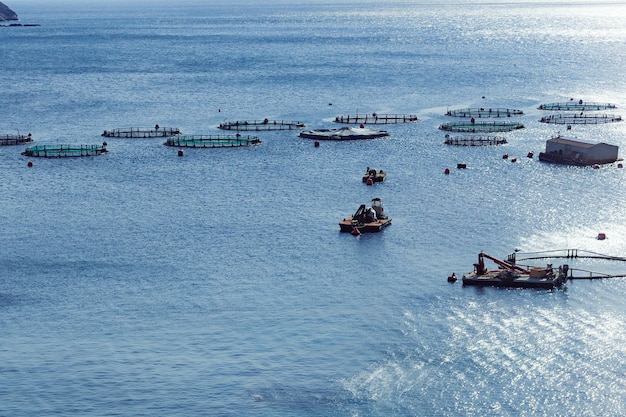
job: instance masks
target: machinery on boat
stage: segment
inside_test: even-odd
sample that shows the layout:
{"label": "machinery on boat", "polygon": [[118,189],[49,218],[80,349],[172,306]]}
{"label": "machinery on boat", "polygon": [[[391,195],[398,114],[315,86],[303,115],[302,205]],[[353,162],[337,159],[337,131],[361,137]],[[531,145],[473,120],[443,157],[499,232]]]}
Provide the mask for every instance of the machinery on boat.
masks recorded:
{"label": "machinery on boat", "polygon": [[341,233],[342,232],[349,232],[356,235],[363,233],[372,233],[379,232],[391,224],[391,219],[384,212],[381,198],[374,198],[372,201],[371,208],[362,203],[353,216],[345,218],[339,223]]}
{"label": "machinery on boat", "polygon": [[[482,252],[478,256],[478,262],[474,264],[474,271],[463,276],[462,280],[464,285],[507,287],[532,288],[542,288],[551,289],[562,285],[567,279],[568,265],[559,266],[557,273],[551,264],[547,264],[545,268],[537,267],[525,268],[506,261],[501,260]],[[484,260],[486,258],[496,264],[499,268],[492,270],[486,268]]]}

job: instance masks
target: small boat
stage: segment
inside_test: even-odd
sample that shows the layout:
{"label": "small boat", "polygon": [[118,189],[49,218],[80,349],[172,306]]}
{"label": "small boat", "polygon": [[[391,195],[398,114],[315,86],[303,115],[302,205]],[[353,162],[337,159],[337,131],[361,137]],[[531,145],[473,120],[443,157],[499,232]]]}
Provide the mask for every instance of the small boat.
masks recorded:
{"label": "small boat", "polygon": [[369,233],[374,233],[379,232],[391,224],[392,219],[385,215],[382,203],[382,199],[378,198],[374,198],[371,205],[368,209],[364,203],[359,207],[353,216],[343,219],[339,224],[341,232],[349,232],[354,234]]}
{"label": "small boat", "polygon": [[382,169],[378,171],[375,170],[377,169],[371,169],[367,167],[366,171],[362,178],[363,183],[367,183],[371,178],[371,182],[375,183],[378,182],[382,182],[386,179],[386,174]]}
{"label": "small boat", "polygon": [[[557,273],[549,263],[545,268],[539,267],[533,267],[529,269],[501,260],[481,252],[478,256],[478,263],[474,264],[474,271],[462,276],[463,285],[504,287],[525,288],[536,288],[551,289],[561,286],[567,279],[568,265],[560,266]],[[490,270],[485,267],[484,258],[486,258],[498,265],[498,269]]]}
{"label": "small boat", "polygon": [[338,141],[345,140],[356,140],[380,138],[389,136],[389,132],[382,130],[377,130],[361,127],[357,128],[353,127],[341,127],[343,128],[329,129],[322,129],[302,131],[299,135],[299,137],[308,139],[325,140],[334,140]]}

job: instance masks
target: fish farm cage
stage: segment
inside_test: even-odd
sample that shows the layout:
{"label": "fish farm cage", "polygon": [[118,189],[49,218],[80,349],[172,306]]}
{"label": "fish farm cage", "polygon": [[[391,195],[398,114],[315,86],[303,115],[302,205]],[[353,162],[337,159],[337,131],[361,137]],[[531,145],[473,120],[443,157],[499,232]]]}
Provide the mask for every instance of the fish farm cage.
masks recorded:
{"label": "fish farm cage", "polygon": [[178,135],[182,132],[177,128],[165,127],[159,127],[158,125],[153,128],[142,128],[138,127],[134,128],[122,128],[111,130],[105,130],[100,136],[116,138],[148,138],[169,137]]}
{"label": "fish farm cage", "polygon": [[438,128],[442,130],[454,132],[477,133],[504,132],[516,130],[524,128],[524,125],[520,123],[510,122],[478,122],[471,121],[467,122],[454,122],[441,124]]}
{"label": "fish farm cage", "polygon": [[50,158],[67,157],[80,157],[101,155],[108,152],[104,145],[40,145],[38,146],[30,147],[25,150],[22,155],[34,157],[46,157]]}
{"label": "fish farm cage", "polygon": [[507,141],[504,137],[500,136],[456,136],[452,137],[447,134],[445,138],[444,144],[448,145],[461,146],[487,146],[502,145],[507,143]]}
{"label": "fish farm cage", "polygon": [[381,114],[373,113],[371,114],[341,115],[336,116],[334,120],[336,123],[353,124],[393,124],[410,123],[420,121],[416,115],[406,114]]}
{"label": "fish farm cage", "polygon": [[188,136],[180,136],[169,138],[163,145],[177,147],[200,148],[213,148],[236,147],[252,146],[262,144],[261,140],[255,136],[229,135],[190,135]]}
{"label": "fish farm cage", "polygon": [[250,120],[229,122],[221,123],[217,128],[224,130],[247,131],[261,131],[284,130],[295,130],[302,129],[306,126],[302,122],[294,121],[271,120],[265,119],[263,120]]}
{"label": "fish farm cage", "polygon": [[592,102],[586,103],[582,101],[574,101],[557,103],[553,103],[541,104],[538,108],[539,110],[558,111],[591,111],[606,110],[615,109],[618,107],[616,105],[609,103],[596,103]]}
{"label": "fish farm cage", "polygon": [[576,124],[604,124],[608,123],[621,122],[622,120],[621,116],[617,115],[605,114],[601,115],[595,114],[586,114],[582,113],[574,113],[556,114],[542,117],[539,121],[543,123],[554,124],[565,124],[569,125]]}
{"label": "fish farm cage", "polygon": [[446,114],[447,116],[458,117],[466,117],[489,118],[495,118],[517,116],[524,114],[522,110],[511,109],[505,108],[466,108],[462,109],[448,110]]}
{"label": "fish farm cage", "polygon": [[0,146],[15,145],[32,142],[32,136],[30,133],[27,135],[23,135],[15,134],[17,135],[10,134],[0,135]]}

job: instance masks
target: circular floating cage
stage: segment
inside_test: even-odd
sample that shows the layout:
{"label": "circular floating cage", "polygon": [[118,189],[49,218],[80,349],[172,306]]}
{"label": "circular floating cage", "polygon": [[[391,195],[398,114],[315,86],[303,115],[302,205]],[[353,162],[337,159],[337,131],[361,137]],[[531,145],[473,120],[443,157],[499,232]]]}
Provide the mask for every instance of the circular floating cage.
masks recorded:
{"label": "circular floating cage", "polygon": [[603,124],[608,123],[621,122],[622,120],[621,116],[608,114],[601,115],[595,114],[586,114],[582,112],[580,113],[570,113],[556,114],[542,117],[539,121],[543,123],[554,124],[566,124],[570,125],[575,124]]}
{"label": "circular floating cage", "polygon": [[248,131],[261,131],[284,130],[293,130],[302,129],[306,126],[302,122],[294,121],[271,120],[266,119],[262,120],[251,120],[228,122],[223,123],[218,126],[219,129],[225,130]]}
{"label": "circular floating cage", "polygon": [[505,108],[467,108],[463,109],[459,109],[451,110],[447,111],[446,115],[456,117],[466,117],[489,118],[495,118],[516,116],[524,114],[522,110],[511,109]]}
{"label": "circular floating cage", "polygon": [[524,125],[520,123],[510,122],[474,122],[470,121],[468,122],[457,122],[445,123],[439,126],[439,129],[446,131],[456,132],[477,133],[500,132],[512,131],[524,128]]}
{"label": "circular floating cage", "polygon": [[558,111],[593,111],[615,109],[617,108],[616,105],[609,103],[605,103],[583,102],[582,100],[576,101],[573,100],[568,102],[552,103],[542,104],[537,108],[541,110]]}
{"label": "circular floating cage", "polygon": [[80,157],[100,155],[108,152],[104,145],[40,145],[38,146],[30,147],[25,150],[22,155],[34,157],[47,157],[51,158],[60,157]]}
{"label": "circular floating cage", "polygon": [[105,130],[100,136],[118,138],[146,138],[169,137],[178,135],[182,132],[177,128],[165,127],[160,127],[157,125],[153,128],[143,128],[139,127],[131,128],[122,128],[111,130]]}
{"label": "circular floating cage", "polygon": [[393,124],[410,123],[419,121],[416,115],[406,114],[381,114],[374,113],[370,114],[342,115],[336,116],[334,120],[336,123],[353,124]]}
{"label": "circular floating cage", "polygon": [[474,136],[470,135],[464,136],[452,136],[446,135],[445,139],[444,144],[458,146],[485,146],[502,145],[507,143],[507,141],[504,137],[500,136]]}
{"label": "circular floating cage", "polygon": [[8,134],[4,135],[0,135],[0,146],[15,145],[32,142],[32,136],[30,133],[27,135],[18,135],[20,134],[14,135]]}
{"label": "circular floating cage", "polygon": [[214,148],[233,147],[254,146],[262,143],[258,137],[254,136],[243,136],[238,134],[236,135],[196,135],[180,136],[168,138],[164,145],[169,146],[197,148]]}

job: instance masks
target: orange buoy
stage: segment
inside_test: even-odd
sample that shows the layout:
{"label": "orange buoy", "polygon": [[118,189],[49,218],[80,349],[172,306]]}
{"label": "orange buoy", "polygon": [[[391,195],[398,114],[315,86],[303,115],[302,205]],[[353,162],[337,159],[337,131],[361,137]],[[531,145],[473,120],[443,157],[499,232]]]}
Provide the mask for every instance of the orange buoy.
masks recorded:
{"label": "orange buoy", "polygon": [[444,172],[446,175],[450,174],[450,171],[447,167],[444,171]]}
{"label": "orange buoy", "polygon": [[32,167],[33,165],[32,161],[29,161],[27,164],[28,167]]}
{"label": "orange buoy", "polygon": [[369,177],[366,182],[366,185],[370,185],[370,186],[374,184],[374,182],[372,178],[370,177]]}
{"label": "orange buoy", "polygon": [[181,150],[178,151],[178,156],[183,156],[183,151]]}
{"label": "orange buoy", "polygon": [[606,234],[604,233],[599,233],[597,236],[597,240],[605,240],[606,238]]}
{"label": "orange buoy", "polygon": [[357,236],[361,235],[361,233],[358,229],[358,228],[354,227],[356,228],[353,228],[351,234],[355,236]]}

